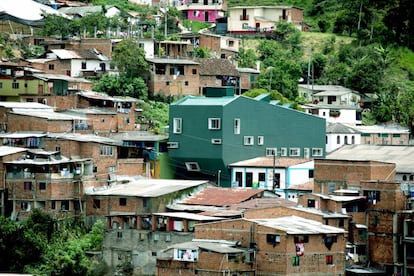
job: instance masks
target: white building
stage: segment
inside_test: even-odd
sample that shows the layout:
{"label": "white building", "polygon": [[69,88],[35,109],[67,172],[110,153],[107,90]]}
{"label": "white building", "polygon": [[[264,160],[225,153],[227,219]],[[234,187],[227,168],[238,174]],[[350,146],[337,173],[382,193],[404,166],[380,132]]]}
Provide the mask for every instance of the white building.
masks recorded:
{"label": "white building", "polygon": [[344,145],[351,144],[361,144],[361,132],[349,126],[339,123],[327,123],[326,132],[326,152],[328,153],[339,148]]}
{"label": "white building", "polygon": [[273,190],[283,198],[288,199],[286,191],[290,186],[306,183],[313,179],[314,169],[314,161],[310,159],[276,157],[259,157],[230,164],[229,165],[231,172],[231,179],[232,187],[245,188],[255,188]]}

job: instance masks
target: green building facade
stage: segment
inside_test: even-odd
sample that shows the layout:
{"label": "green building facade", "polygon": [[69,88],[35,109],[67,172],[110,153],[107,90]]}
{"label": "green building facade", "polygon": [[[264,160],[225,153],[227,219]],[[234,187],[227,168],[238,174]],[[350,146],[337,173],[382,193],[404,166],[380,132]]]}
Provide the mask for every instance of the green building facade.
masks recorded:
{"label": "green building facade", "polygon": [[[205,97],[188,96],[170,104],[170,123],[168,149],[171,164],[175,169],[175,177],[186,179],[208,179],[225,187],[231,187],[228,164],[239,161],[262,156],[280,156],[304,158],[325,158],[325,132],[326,126],[325,119],[312,115],[273,104],[270,100],[269,95],[262,95],[254,99],[243,96],[234,96],[230,92],[232,87],[208,88]],[[222,91],[217,94],[217,89]]]}

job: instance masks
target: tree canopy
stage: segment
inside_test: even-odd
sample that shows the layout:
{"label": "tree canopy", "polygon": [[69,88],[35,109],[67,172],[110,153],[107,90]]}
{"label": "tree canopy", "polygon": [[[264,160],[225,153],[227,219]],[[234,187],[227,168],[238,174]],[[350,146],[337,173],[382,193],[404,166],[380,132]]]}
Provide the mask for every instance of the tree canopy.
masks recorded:
{"label": "tree canopy", "polygon": [[141,77],[144,72],[148,69],[148,65],[145,59],[145,52],[143,48],[139,47],[139,45],[136,40],[130,39],[124,39],[118,43],[113,51],[112,57],[112,61],[115,66],[117,66],[120,71],[125,73],[129,77]]}

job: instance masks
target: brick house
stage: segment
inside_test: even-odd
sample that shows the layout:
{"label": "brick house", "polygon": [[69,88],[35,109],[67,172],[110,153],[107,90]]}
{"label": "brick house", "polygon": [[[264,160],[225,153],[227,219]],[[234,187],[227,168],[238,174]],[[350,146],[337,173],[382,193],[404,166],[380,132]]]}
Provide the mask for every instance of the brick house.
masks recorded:
{"label": "brick house", "polygon": [[296,216],[301,217],[319,222],[328,225],[340,228],[343,228],[346,232],[344,237],[348,237],[348,226],[349,216],[341,212],[331,211],[326,211],[319,209],[308,207],[305,205],[294,205],[284,204],[279,206],[273,205],[275,206],[260,207],[248,209],[244,210],[243,217],[247,219],[275,218],[287,216]]}
{"label": "brick house", "polygon": [[227,59],[231,60],[233,64],[237,65],[237,59],[236,59],[241,43],[241,39],[235,37],[219,35],[207,33],[200,33],[194,42],[195,47],[199,46],[200,47],[204,47],[210,49],[212,55],[216,58],[220,58]]}
{"label": "brick house", "polygon": [[395,180],[402,182],[410,182],[414,181],[414,165],[412,162],[412,157],[414,153],[414,146],[406,145],[384,145],[362,144],[358,145],[345,145],[338,149],[327,154],[328,159],[357,161],[361,161],[371,160],[380,162],[393,163],[395,164]]}
{"label": "brick house", "polygon": [[49,133],[45,141],[45,149],[53,151],[54,150],[59,151],[65,156],[77,158],[91,158],[93,161],[93,172],[94,178],[89,180],[83,185],[86,187],[104,186],[116,179],[116,175],[120,176],[124,175],[131,176],[142,175],[144,171],[145,165],[143,158],[135,155],[136,148],[132,147],[124,146],[119,142],[107,137],[87,134],[69,133]]}
{"label": "brick house", "polygon": [[[87,216],[95,219],[108,217],[107,224],[108,228],[118,229],[119,226],[123,229],[156,229],[156,224],[150,223],[153,213],[162,212],[166,212],[166,206],[178,194],[185,194],[202,188],[207,185],[207,181],[172,180],[156,179],[144,179],[132,180],[125,184],[117,184],[99,189],[87,190]],[[120,221],[120,217],[125,218]],[[173,193],[176,193],[172,199]]]}
{"label": "brick house", "polygon": [[146,75],[146,81],[148,88],[148,93],[155,95],[161,95],[173,97],[179,97],[187,95],[200,95],[200,78],[199,73],[200,67],[199,63],[192,60],[163,58],[155,58],[153,59],[147,59],[149,66],[149,71]]}
{"label": "brick house", "polygon": [[[207,269],[211,269],[215,276],[226,271],[253,273],[247,275],[268,275],[272,274],[285,275],[312,275],[331,274],[344,272],[345,245],[346,241],[344,237],[345,230],[300,217],[292,216],[286,216],[273,219],[239,219],[199,224],[195,226],[195,238],[199,241],[206,239],[214,241],[230,241],[237,245],[241,250],[232,252],[224,250],[221,254],[224,262],[216,262],[214,267],[209,256],[202,246],[195,249],[188,248],[198,259],[187,260],[179,254],[173,254],[167,262],[164,257],[157,260],[158,271],[164,275],[172,275],[178,267],[185,275],[192,275],[202,273]],[[217,258],[219,252],[214,252],[210,258]],[[179,244],[175,249],[186,249]],[[184,265],[185,261],[190,263],[192,265]],[[243,248],[248,254],[243,254]],[[178,253],[178,250],[174,250],[174,253]]]}
{"label": "brick house", "polygon": [[[176,59],[183,58],[189,58],[193,57],[194,53],[194,45],[188,40],[175,41],[171,40],[163,40],[165,41],[160,41],[155,43],[154,47],[159,50],[158,54],[160,58],[166,58],[164,57]],[[154,59],[154,56],[150,57]]]}
{"label": "brick house", "polygon": [[58,113],[50,106],[43,104],[32,102],[0,102],[0,127],[4,132],[27,131],[65,132],[71,131],[78,120],[82,120],[82,118]]}
{"label": "brick house", "polygon": [[232,34],[243,34],[262,33],[266,33],[274,31],[276,22],[283,20],[294,24],[299,30],[303,30],[303,9],[298,7],[290,6],[237,6],[228,8],[227,29],[227,33]]}
{"label": "brick house", "polygon": [[402,248],[396,240],[402,238],[403,220],[414,214],[411,208],[411,197],[409,187],[403,188],[401,182],[395,180],[396,176],[396,164],[374,161],[360,161],[327,159],[323,160],[317,159],[315,163],[315,180],[314,193],[305,195],[300,198],[299,203],[306,206],[322,210],[327,210],[341,212],[350,216],[349,233],[348,241],[353,254],[352,263],[369,264],[383,270],[389,275],[401,270],[399,263],[404,263]]}
{"label": "brick house", "polygon": [[112,53],[112,44],[111,39],[107,38],[90,38],[82,37],[78,39],[57,39],[54,37],[32,36],[28,37],[23,38],[26,43],[38,46],[43,46],[46,52],[53,49],[57,49],[76,50],[81,49],[85,50],[90,49],[96,49],[101,52],[106,56],[110,58]]}
{"label": "brick house", "polygon": [[238,71],[240,76],[240,89],[241,93],[243,93],[251,89],[256,88],[260,71],[256,69],[248,68],[237,68]]}
{"label": "brick house", "polygon": [[227,59],[215,58],[204,58],[202,59],[196,59],[200,66],[199,74],[200,76],[200,87],[205,95],[207,86],[208,87],[232,86],[235,87],[236,93],[239,92],[239,73],[235,66]]}
{"label": "brick house", "polygon": [[39,57],[34,59],[27,59],[27,65],[47,73],[65,75],[73,77],[85,77],[83,76],[97,77],[110,69],[110,59],[96,49],[79,49],[75,50],[57,49],[51,49],[46,53]]}
{"label": "brick house", "polygon": [[95,108],[106,114],[111,114],[112,112],[111,118],[107,118],[108,120],[103,120],[98,114],[87,116],[90,119],[92,119],[94,125],[93,129],[104,133],[109,132],[130,131],[135,130],[135,125],[136,113],[135,111],[138,100],[134,98],[126,96],[110,96],[104,93],[100,93],[91,91],[82,91],[77,94],[78,97],[76,106],[71,108],[78,108],[79,111],[83,109],[85,114],[89,113],[84,109],[91,109]]}
{"label": "brick house", "polygon": [[181,275],[206,275],[205,272],[209,275],[239,275],[240,272],[244,275],[255,275],[255,269],[252,267],[251,262],[248,258],[250,253],[248,249],[237,247],[237,242],[231,241],[204,239],[195,239],[188,242],[173,245],[168,248],[163,255],[166,256],[157,258],[157,275],[162,276],[174,275],[175,272]]}
{"label": "brick house", "polygon": [[189,241],[194,238],[193,225],[200,222],[221,220],[222,218],[180,212],[168,213],[166,206],[176,200],[209,186],[207,181],[174,180],[141,178],[142,179],[133,179],[126,183],[119,183],[103,188],[90,189],[86,191],[86,203],[87,223],[91,224],[98,219],[104,219],[107,224],[107,231],[103,244],[103,258],[110,265],[115,266],[127,262],[134,267],[134,271],[148,275],[155,275],[155,260],[158,255],[171,244]]}
{"label": "brick house", "polygon": [[4,133],[0,133],[0,139],[2,139],[2,145],[5,146],[14,147],[18,147],[26,149],[37,148],[43,148],[44,146],[44,140],[47,135],[47,133],[42,131],[21,131],[23,132]]}
{"label": "brick house", "polygon": [[42,150],[38,150],[32,149],[27,151],[25,155],[15,159],[3,162],[5,173],[6,188],[9,194],[8,201],[12,209],[11,218],[19,220],[28,217],[33,208],[39,208],[52,215],[59,217],[68,215],[75,216],[79,216],[84,208],[83,203],[83,178],[88,178],[92,176],[92,167],[89,159],[69,159],[63,156],[58,152],[54,151],[50,152]]}
{"label": "brick house", "polygon": [[[15,160],[26,154],[27,149],[7,146],[0,146],[0,171],[1,175],[5,175],[6,172],[5,169],[4,163],[10,161]],[[7,204],[6,204],[8,197],[9,192],[6,186],[6,182],[3,176],[0,180],[0,215],[5,216],[11,212],[10,207],[9,209]]]}
{"label": "brick house", "polygon": [[410,132],[409,128],[403,127],[399,125],[375,125],[369,126],[362,125],[358,126],[353,126],[353,128],[361,133],[361,144],[390,145],[409,145],[410,141]]}
{"label": "brick house", "polygon": [[53,95],[67,95],[79,89],[87,89],[91,88],[91,82],[83,78],[73,78],[66,75],[50,74],[40,74],[40,70],[32,69],[20,64],[5,62],[0,62],[0,67],[1,71],[0,76],[0,94],[2,95],[0,98],[4,101],[17,101],[37,102],[47,104],[48,96]]}

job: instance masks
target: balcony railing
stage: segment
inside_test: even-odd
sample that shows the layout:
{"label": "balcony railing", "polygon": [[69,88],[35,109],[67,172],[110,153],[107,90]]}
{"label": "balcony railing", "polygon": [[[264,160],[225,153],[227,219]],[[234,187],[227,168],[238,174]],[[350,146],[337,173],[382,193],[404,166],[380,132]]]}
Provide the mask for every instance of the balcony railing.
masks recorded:
{"label": "balcony railing", "polygon": [[245,21],[249,20],[249,15],[240,15],[240,19],[241,21]]}

